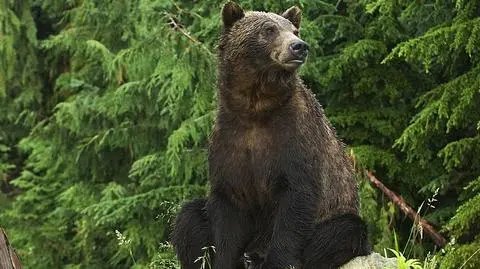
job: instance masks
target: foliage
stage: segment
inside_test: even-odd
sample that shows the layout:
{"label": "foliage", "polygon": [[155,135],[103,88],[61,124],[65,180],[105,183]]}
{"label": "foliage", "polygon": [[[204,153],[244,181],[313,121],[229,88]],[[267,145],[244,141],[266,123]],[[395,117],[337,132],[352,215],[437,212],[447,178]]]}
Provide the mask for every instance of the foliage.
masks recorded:
{"label": "foliage", "polygon": [[[460,245],[457,251],[450,251],[443,259],[440,268],[477,268],[480,264],[480,256],[474,256],[479,248],[479,228],[476,224],[479,216],[480,194],[479,189],[474,187],[478,182],[480,171],[480,165],[478,157],[480,136],[479,131],[480,116],[478,109],[480,102],[480,57],[478,47],[480,43],[480,23],[478,11],[480,7],[479,1],[454,1],[454,3],[436,3],[436,10],[447,10],[454,4],[456,11],[441,24],[428,30],[421,35],[397,45],[385,60],[389,61],[395,58],[401,58],[432,76],[435,80],[434,86],[419,97],[416,106],[420,109],[394,145],[406,153],[408,163],[418,163],[422,168],[435,167],[436,171],[431,173],[432,177],[424,189],[439,188],[441,194],[458,196],[458,202],[463,204],[456,208],[456,213],[444,227],[453,238],[457,238]],[[460,256],[472,257],[465,265]],[[413,15],[413,9],[409,15]]]}
{"label": "foliage", "polygon": [[[0,189],[10,201],[1,205],[0,224],[7,229],[27,268],[179,268],[168,242],[172,219],[184,200],[205,195],[207,190],[206,147],[215,112],[215,53],[220,27],[219,7],[226,1],[140,0],[98,1],[26,0],[22,1],[0,0]],[[480,68],[479,64],[480,20],[480,2],[473,0],[422,1],[400,0],[368,0],[346,1],[346,10],[336,10],[337,0],[299,0],[267,1],[245,0],[240,2],[245,9],[281,11],[297,3],[303,11],[301,36],[310,46],[309,58],[300,75],[314,91],[341,138],[349,145],[359,171],[370,170],[415,208],[438,191],[436,207],[425,212],[425,218],[452,240],[437,257],[441,268],[477,268],[480,264],[480,241],[478,221],[480,214],[480,113]],[[409,237],[412,223],[359,174],[362,216],[368,222],[373,246],[378,251],[395,246],[392,230],[398,231],[399,244],[410,245],[413,257],[404,256],[405,261],[425,258],[434,248],[430,239]]]}
{"label": "foliage", "polygon": [[421,269],[423,268],[421,264],[418,260],[414,259],[408,259],[408,260],[404,257],[402,253],[397,251],[393,249],[387,249],[394,254],[397,259],[397,268],[402,269]]}
{"label": "foliage", "polygon": [[[211,54],[205,47],[178,34],[169,27],[170,10],[189,19],[195,15],[178,11],[174,5],[140,1],[135,3],[84,1],[61,10],[61,1],[44,1],[36,6],[50,22],[55,33],[40,41],[31,55],[44,55],[43,66],[51,67],[44,83],[48,85],[43,102],[47,105],[43,115],[17,145],[20,152],[27,155],[22,171],[13,184],[24,192],[15,199],[11,209],[3,214],[2,220],[11,230],[26,264],[33,268],[113,268],[134,266],[129,254],[117,247],[114,231],[121,230],[131,240],[130,247],[138,263],[147,264],[157,251],[159,242],[166,239],[173,213],[172,206],[189,197],[204,195],[206,173],[204,148],[212,118],[214,71]],[[156,10],[160,8],[167,11],[158,18]],[[14,9],[7,10],[16,14]]]}

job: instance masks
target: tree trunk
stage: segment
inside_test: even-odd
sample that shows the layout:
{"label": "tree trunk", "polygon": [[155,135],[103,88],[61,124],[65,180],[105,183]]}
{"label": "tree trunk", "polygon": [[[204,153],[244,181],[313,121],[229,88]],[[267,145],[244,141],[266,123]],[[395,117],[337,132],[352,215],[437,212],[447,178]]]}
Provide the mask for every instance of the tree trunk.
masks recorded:
{"label": "tree trunk", "polygon": [[0,269],[20,269],[22,268],[20,262],[20,261],[15,251],[11,246],[6,235],[4,230],[0,227]]}

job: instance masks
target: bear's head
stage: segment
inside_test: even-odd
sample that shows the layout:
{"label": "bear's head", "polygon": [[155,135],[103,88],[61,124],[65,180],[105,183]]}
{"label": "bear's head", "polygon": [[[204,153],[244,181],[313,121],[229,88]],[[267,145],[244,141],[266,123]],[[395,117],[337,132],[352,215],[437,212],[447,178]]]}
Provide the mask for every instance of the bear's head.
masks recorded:
{"label": "bear's head", "polygon": [[222,16],[224,27],[219,46],[221,55],[221,60],[230,63],[242,64],[259,71],[267,69],[270,70],[285,70],[291,72],[296,71],[306,60],[308,49],[308,44],[299,38],[299,30],[301,19],[301,10],[295,6],[288,9],[280,15],[272,13],[260,12],[254,11],[246,12],[237,4],[233,2],[229,2],[223,7]]}

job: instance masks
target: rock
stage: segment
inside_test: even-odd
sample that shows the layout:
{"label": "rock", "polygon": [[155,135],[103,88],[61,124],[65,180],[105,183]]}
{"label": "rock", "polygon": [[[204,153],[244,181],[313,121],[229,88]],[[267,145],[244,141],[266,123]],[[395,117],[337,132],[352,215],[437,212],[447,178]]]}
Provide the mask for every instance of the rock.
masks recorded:
{"label": "rock", "polygon": [[357,257],[341,267],[339,269],[387,269],[385,268],[392,269],[397,269],[397,262],[396,258],[386,258],[377,253],[372,252],[370,255]]}

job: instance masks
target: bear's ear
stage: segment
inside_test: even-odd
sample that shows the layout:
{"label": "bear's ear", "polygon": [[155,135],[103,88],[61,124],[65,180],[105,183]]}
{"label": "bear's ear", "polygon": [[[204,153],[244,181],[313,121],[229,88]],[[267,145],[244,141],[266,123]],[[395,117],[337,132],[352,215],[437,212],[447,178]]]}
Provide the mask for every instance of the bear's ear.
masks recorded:
{"label": "bear's ear", "polygon": [[301,9],[296,6],[292,6],[283,13],[282,16],[283,17],[287,19],[297,28],[301,27],[300,26],[301,20]]}
{"label": "bear's ear", "polygon": [[245,16],[243,10],[239,5],[234,2],[229,2],[224,5],[224,6],[222,10],[222,15],[223,21],[225,28],[229,28],[230,27],[237,21]]}

